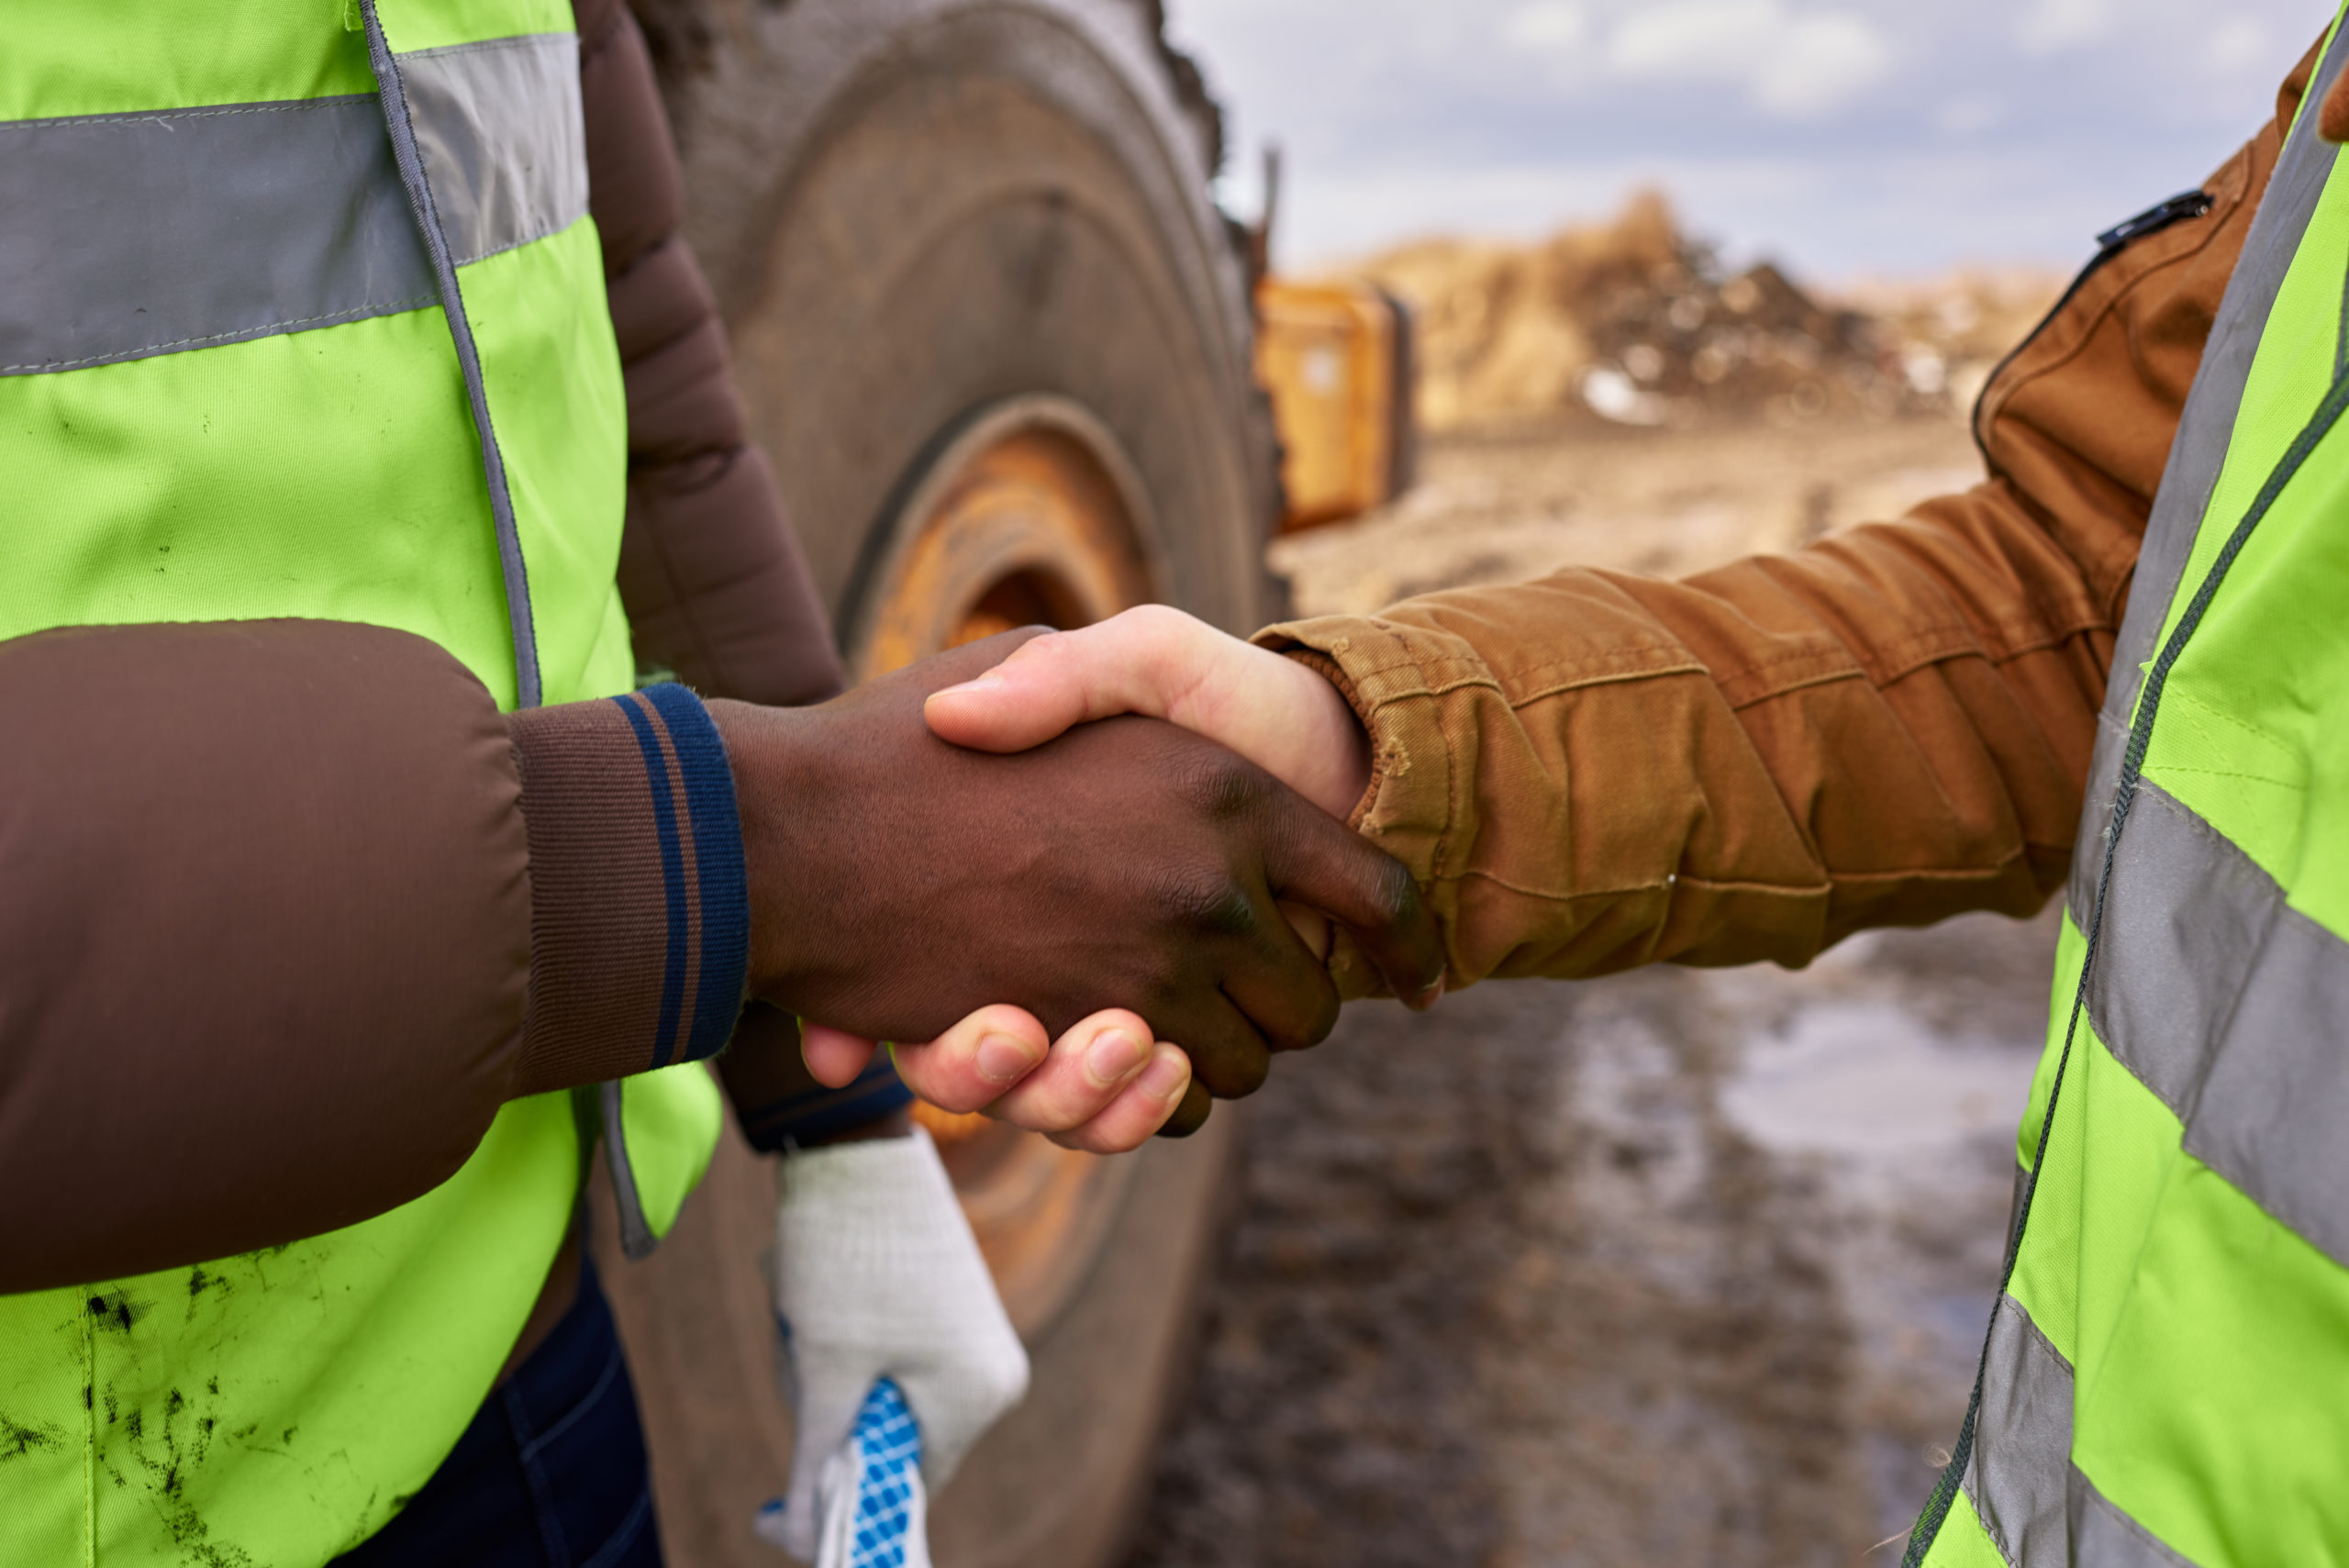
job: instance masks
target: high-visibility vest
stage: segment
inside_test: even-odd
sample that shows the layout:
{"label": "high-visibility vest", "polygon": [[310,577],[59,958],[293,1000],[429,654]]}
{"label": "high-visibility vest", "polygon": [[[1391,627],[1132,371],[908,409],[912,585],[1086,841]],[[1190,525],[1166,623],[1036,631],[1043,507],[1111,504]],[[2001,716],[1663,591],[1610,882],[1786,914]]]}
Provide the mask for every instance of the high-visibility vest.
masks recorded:
{"label": "high-visibility vest", "polygon": [[[633,656],[614,577],[624,503],[625,400],[587,195],[576,39],[565,0],[29,0],[0,15],[0,639],[61,625],[302,617],[375,623],[428,636],[466,663],[505,705],[588,699],[629,688]],[[539,1293],[575,1206],[583,1147],[569,1095],[511,1103],[454,1177],[412,1204],[338,1232],[200,1266],[0,1299],[0,1562],[317,1564],[374,1532],[429,1476],[480,1406]],[[628,1081],[622,1122],[645,1219],[665,1226],[713,1150],[720,1112],[705,1070],[691,1064]]]}
{"label": "high-visibility vest", "polygon": [[2337,18],[2216,319],[2159,491],[2111,671],[2058,951],[2050,1035],[2019,1138],[2024,1195],[1976,1396],[1954,1458],[1911,1539],[1907,1562],[1943,1568],[2243,1568],[2349,1562],[2349,168],[2318,134],[2313,109],[2343,72],[2349,44]]}

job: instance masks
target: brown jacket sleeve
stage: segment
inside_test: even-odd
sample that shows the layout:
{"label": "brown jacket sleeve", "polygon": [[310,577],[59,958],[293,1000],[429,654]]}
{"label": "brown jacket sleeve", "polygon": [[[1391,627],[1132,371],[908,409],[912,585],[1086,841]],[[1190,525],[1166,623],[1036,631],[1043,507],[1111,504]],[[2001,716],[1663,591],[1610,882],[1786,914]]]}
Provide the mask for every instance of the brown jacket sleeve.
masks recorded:
{"label": "brown jacket sleeve", "polygon": [[[679,688],[501,717],[482,684],[435,643],[379,627],[291,620],[66,628],[0,643],[0,1293],[120,1275],[228,1254],[347,1225],[424,1193],[458,1169],[505,1101],[713,1053],[731,1025],[746,955],[740,850],[724,753],[696,701]],[[664,871],[657,789],[671,821],[702,828],[677,890]],[[702,976],[678,1007],[665,1004],[671,968]],[[682,928],[671,912],[675,891],[693,916]]]}
{"label": "brown jacket sleeve", "polygon": [[1978,414],[1989,476],[1980,486],[1785,556],[1753,558],[1675,583],[1582,569],[1517,586],[1428,595],[1369,617],[1330,617],[1269,628],[1258,639],[1314,662],[1347,694],[1374,739],[1375,777],[1355,820],[1416,873],[1444,927],[1454,984],[1491,975],[1588,975],[1651,961],[1800,963],[1864,926],[1925,924],[1969,908],[2031,913],[2065,877],[2115,632],[2154,496],[2202,347],[2314,58],[2282,90],[2277,118],[2210,179],[2211,211],[2143,239],[2096,268],[1992,382]]}
{"label": "brown jacket sleeve", "polygon": [[782,706],[822,701],[842,687],[829,626],[763,453],[750,442],[714,298],[679,230],[683,181],[644,38],[620,0],[577,0],[591,208],[602,242],[608,298],[625,372],[629,432],[629,502],[618,577],[640,665],[669,671],[703,694]]}
{"label": "brown jacket sleeve", "polygon": [[[640,665],[669,670],[704,694],[785,706],[822,701],[844,683],[829,621],[763,453],[750,440],[714,299],[679,228],[683,182],[644,37],[621,0],[577,0],[592,207],[604,249],[608,296],[625,368],[629,436],[629,503],[618,575]],[[796,1019],[752,1001],[725,1057],[725,1084],[753,1146],[770,1150],[888,1124],[911,1099],[885,1061],[846,1090],[823,1090],[804,1070]]]}

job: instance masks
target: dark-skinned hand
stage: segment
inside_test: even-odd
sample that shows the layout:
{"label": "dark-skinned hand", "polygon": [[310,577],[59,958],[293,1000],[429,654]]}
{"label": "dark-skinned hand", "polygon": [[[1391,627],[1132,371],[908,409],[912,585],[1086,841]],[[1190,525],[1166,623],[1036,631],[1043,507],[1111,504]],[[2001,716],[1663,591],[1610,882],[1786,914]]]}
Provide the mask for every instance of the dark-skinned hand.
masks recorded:
{"label": "dark-skinned hand", "polygon": [[[1192,1058],[1193,1095],[1243,1095],[1263,1083],[1272,1051],[1316,1045],[1334,1025],[1340,999],[1323,966],[1275,906],[1282,899],[1320,909],[1350,931],[1397,995],[1421,996],[1440,980],[1442,963],[1434,927],[1402,866],[1252,764],[1212,742],[1159,720],[1125,717],[1083,726],[1034,750],[1001,756],[963,750],[936,738],[922,717],[925,697],[994,667],[1033,632],[1011,632],[939,655],[811,709],[710,702],[735,774],[751,892],[751,985],[755,995],[810,1020],[867,1038],[928,1041],[985,1004],[1014,1003],[1057,1033],[1106,1008],[1129,1008]],[[1204,1098],[1176,1113],[1178,1123],[1204,1116]]]}

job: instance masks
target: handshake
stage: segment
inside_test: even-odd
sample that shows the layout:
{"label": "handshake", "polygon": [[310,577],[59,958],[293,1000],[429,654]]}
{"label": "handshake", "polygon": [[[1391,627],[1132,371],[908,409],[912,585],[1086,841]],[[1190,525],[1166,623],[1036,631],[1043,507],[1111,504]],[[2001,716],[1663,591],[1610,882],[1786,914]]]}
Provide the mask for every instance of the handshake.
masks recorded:
{"label": "handshake", "polygon": [[1387,992],[1421,1009],[1441,995],[1445,961],[1436,928],[1402,866],[1343,826],[1372,778],[1369,740],[1345,698],[1306,665],[1228,637],[1174,609],[1147,606],[1076,632],[1009,632],[931,658],[810,710],[710,702],[734,768],[751,901],[751,991],[801,1018],[807,1068],[823,1084],[850,1082],[883,1039],[898,1042],[896,1070],[918,1096],[950,1111],[984,1111],[1074,1147],[1108,1153],[1198,1127],[1215,1097],[1240,1097],[1263,1084],[1273,1053],[1317,1045],[1334,1026],[1341,995],[1329,966],[1341,929],[1373,972],[1351,989]]}

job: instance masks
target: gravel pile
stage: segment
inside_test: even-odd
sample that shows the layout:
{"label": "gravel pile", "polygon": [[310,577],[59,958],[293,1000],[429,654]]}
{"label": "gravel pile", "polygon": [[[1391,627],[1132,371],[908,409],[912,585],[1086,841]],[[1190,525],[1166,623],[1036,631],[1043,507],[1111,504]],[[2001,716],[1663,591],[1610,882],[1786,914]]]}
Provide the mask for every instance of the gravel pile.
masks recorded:
{"label": "gravel pile", "polygon": [[1444,239],[1416,242],[1369,259],[1353,271],[1378,281],[1411,306],[1417,325],[1421,423],[1435,430],[1562,410],[1626,426],[1688,426],[1727,417],[1796,425],[1831,413],[1864,412],[1886,417],[1949,410],[1968,397],[2005,344],[2022,332],[2060,284],[2036,274],[1957,274],[1920,283],[1878,285],[1865,304],[1822,302],[1770,262],[1729,273],[1708,246],[1685,232],[1661,194],[1643,192],[1609,223],[1570,228],[1531,247]]}

